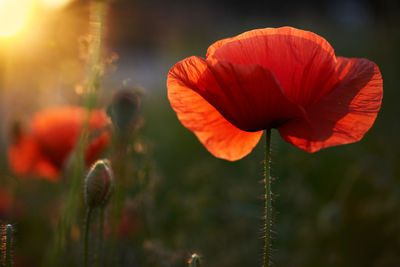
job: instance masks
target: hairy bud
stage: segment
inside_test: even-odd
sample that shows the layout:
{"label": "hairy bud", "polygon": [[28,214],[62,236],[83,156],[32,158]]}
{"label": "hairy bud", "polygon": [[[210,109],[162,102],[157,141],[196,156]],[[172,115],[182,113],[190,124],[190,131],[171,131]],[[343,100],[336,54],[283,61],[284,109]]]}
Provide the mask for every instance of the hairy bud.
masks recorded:
{"label": "hairy bud", "polygon": [[89,172],[86,177],[85,182],[84,194],[86,205],[90,208],[94,208],[106,205],[110,198],[113,190],[114,177],[109,160],[103,159],[104,160],[99,160],[93,164]]}

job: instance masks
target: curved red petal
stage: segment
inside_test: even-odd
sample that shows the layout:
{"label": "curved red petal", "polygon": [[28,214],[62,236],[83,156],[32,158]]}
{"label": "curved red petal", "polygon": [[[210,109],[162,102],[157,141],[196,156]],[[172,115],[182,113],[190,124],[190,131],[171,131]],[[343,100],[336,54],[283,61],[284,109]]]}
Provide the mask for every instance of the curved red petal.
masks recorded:
{"label": "curved red petal", "polygon": [[31,126],[32,132],[41,149],[51,160],[56,165],[61,168],[64,162],[64,161],[75,146],[78,140],[85,114],[85,110],[80,107],[56,107],[54,108],[50,108],[36,113],[31,120]]}
{"label": "curved red petal", "polygon": [[40,177],[45,178],[51,181],[58,181],[60,177],[60,171],[57,167],[53,165],[53,163],[48,160],[44,158],[39,158],[41,159],[38,159],[32,171],[32,173],[39,176]]}
{"label": "curved red petal", "polygon": [[296,29],[289,27],[283,27],[281,28],[269,28],[249,31],[232,38],[225,39],[217,42],[209,47],[207,55],[210,58],[223,59],[235,64],[244,65],[254,64],[259,65],[271,71],[277,79],[282,87],[287,98],[293,102],[306,107],[318,102],[323,96],[327,94],[338,81],[335,72],[336,60],[333,49],[325,39],[311,32]]}
{"label": "curved red petal", "polygon": [[93,163],[100,155],[104,150],[107,146],[108,147],[111,141],[111,136],[109,132],[108,131],[104,131],[99,136],[95,138],[91,141],[86,149],[86,153],[85,158],[86,165],[89,165]]}
{"label": "curved red petal", "polygon": [[100,130],[106,127],[111,123],[110,118],[109,118],[104,110],[94,109],[96,110],[92,110],[90,114],[89,125],[89,130],[93,131],[94,130]]}
{"label": "curved red petal", "polygon": [[25,175],[29,173],[32,169],[37,158],[40,157],[40,151],[37,142],[31,136],[23,135],[14,143],[8,148],[8,153],[7,153],[9,164],[11,168],[16,174],[21,175]]}
{"label": "curved red petal", "polygon": [[200,94],[204,99],[217,109],[222,116],[236,127],[244,131],[258,131],[279,125],[291,118],[303,115],[302,109],[297,105],[292,103],[285,97],[279,84],[271,72],[258,65],[236,65],[224,60],[206,60],[196,57],[192,57],[184,60],[179,63],[171,70],[170,74],[175,80],[179,80],[181,84]]}
{"label": "curved red petal", "polygon": [[204,73],[201,79],[205,82],[215,79],[220,87],[214,87],[200,88],[200,94],[209,102],[226,118],[234,125],[239,128],[246,131],[258,131],[277,126],[290,119],[303,116],[303,110],[297,105],[287,99],[274,75],[268,70],[258,65],[239,65],[233,64],[225,60],[208,60],[209,72]]}
{"label": "curved red petal", "polygon": [[381,74],[377,66],[371,61],[364,59],[351,59],[338,57],[337,72],[340,81],[334,89],[319,102],[311,108],[307,110],[308,119],[294,119],[283,125],[278,129],[282,138],[288,142],[300,148],[309,152],[314,152],[326,147],[350,143],[359,141],[370,128],[374,122],[381,105],[383,94],[383,84]]}
{"label": "curved red petal", "polygon": [[216,157],[232,161],[237,160],[249,154],[258,142],[262,134],[262,131],[254,132],[246,132],[239,129],[226,120],[217,110],[217,109],[201,96],[197,91],[205,90],[206,86],[218,86],[215,80],[211,80],[208,84],[202,77],[205,72],[209,72],[207,64],[204,60],[196,57],[192,57],[178,63],[169,71],[167,82],[169,100],[181,123],[195,134],[203,145]]}
{"label": "curved red petal", "polygon": [[209,47],[207,51],[206,56],[207,58],[212,57],[216,50],[217,50],[225,44],[236,39],[237,38],[238,38],[242,35],[237,35],[239,36],[227,38],[219,40],[214,43],[210,46]]}
{"label": "curved red petal", "polygon": [[13,171],[15,173],[19,175],[24,176],[33,174],[50,180],[58,180],[59,176],[59,170],[48,160],[42,155],[38,144],[36,140],[32,137],[27,135],[22,135],[12,146],[8,148],[8,158],[9,164]]}

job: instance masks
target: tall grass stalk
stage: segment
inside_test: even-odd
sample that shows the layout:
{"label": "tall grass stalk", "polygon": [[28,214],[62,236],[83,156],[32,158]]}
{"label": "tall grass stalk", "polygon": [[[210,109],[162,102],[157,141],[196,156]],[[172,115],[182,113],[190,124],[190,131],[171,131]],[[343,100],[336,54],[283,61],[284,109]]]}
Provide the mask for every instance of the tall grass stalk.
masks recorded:
{"label": "tall grass stalk", "polygon": [[50,254],[50,261],[48,261],[48,265],[52,266],[56,263],[61,261],[60,255],[64,248],[73,223],[75,222],[78,215],[78,208],[81,201],[81,189],[82,181],[85,173],[85,149],[88,143],[87,136],[90,113],[94,108],[96,104],[97,93],[100,87],[100,78],[102,71],[102,46],[107,6],[107,1],[103,0],[92,0],[90,10],[89,35],[91,40],[89,48],[89,56],[87,68],[86,89],[84,93],[83,104],[89,111],[82,128],[81,134],[70,163],[70,168],[66,173],[66,180],[68,184],[68,192],[63,206],[55,240],[55,244],[53,250]]}

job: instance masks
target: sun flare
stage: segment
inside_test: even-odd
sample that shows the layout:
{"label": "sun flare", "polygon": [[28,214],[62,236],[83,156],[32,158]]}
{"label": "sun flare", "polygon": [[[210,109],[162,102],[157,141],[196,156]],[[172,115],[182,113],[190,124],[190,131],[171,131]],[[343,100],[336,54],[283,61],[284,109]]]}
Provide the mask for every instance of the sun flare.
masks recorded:
{"label": "sun flare", "polygon": [[67,4],[71,2],[71,0],[40,0],[39,3],[44,6],[50,8],[60,8],[67,5]]}
{"label": "sun flare", "polygon": [[11,36],[19,32],[23,27],[26,23],[29,17],[32,7],[32,0],[0,0],[0,38],[5,37]]}

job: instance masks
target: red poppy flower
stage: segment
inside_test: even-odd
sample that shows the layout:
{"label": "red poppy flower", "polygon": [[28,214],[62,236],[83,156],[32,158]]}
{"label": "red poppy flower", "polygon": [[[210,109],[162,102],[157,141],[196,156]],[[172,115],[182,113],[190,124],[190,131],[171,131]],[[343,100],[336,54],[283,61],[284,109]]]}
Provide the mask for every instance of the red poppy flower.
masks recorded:
{"label": "red poppy flower", "polygon": [[383,85],[380,71],[374,63],[366,59],[336,57],[333,49],[327,41],[314,33],[288,27],[270,28],[249,31],[232,38],[220,40],[210,46],[205,59],[193,56],[185,59],[175,65],[169,72],[167,83],[169,100],[179,119],[184,126],[194,132],[197,137],[214,156],[229,160],[237,160],[247,155],[257,144],[265,128],[277,128],[282,138],[286,141],[308,152],[314,152],[327,147],[359,141],[372,125],[380,108],[383,94]]}
{"label": "red poppy flower", "polygon": [[[19,134],[8,149],[8,158],[11,169],[17,174],[22,176],[27,175],[34,175],[46,178],[52,180],[58,180],[60,172],[68,157],[76,145],[80,136],[83,125],[88,115],[88,111],[81,107],[57,107],[41,111],[35,114],[31,119],[30,132]],[[110,121],[104,111],[100,110],[94,110],[90,113],[89,124],[89,143],[86,149],[86,164],[92,164],[104,149],[109,145],[111,137],[109,131],[105,130]]]}

